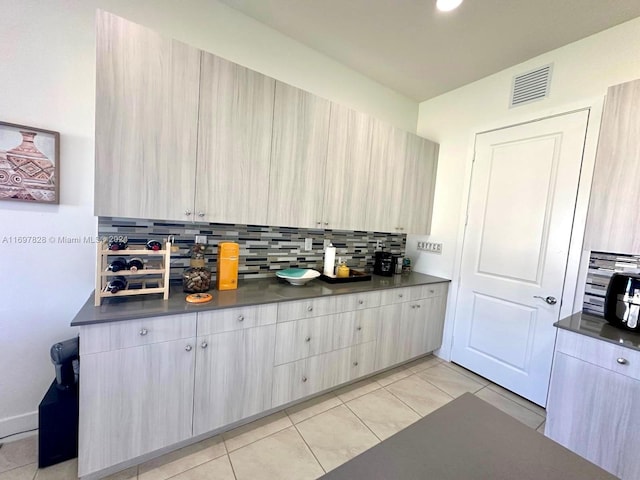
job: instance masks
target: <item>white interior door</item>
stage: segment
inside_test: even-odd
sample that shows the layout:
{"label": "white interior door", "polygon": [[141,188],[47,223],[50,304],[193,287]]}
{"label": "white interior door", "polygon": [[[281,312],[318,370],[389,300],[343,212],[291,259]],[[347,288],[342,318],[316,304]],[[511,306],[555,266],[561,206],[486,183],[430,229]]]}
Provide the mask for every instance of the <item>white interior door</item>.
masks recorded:
{"label": "white interior door", "polygon": [[588,117],[589,112],[585,110],[477,135],[462,259],[459,297],[455,320],[451,360],[540,405],[545,406],[556,332],[553,323],[558,320],[567,261]]}

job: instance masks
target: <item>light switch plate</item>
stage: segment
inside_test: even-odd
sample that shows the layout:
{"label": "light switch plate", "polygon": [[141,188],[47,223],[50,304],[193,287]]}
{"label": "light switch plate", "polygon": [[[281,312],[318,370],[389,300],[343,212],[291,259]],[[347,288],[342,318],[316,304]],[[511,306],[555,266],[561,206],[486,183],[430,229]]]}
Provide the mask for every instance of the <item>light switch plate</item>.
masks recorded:
{"label": "light switch plate", "polygon": [[438,242],[417,241],[417,250],[437,254],[439,255],[442,254],[442,243]]}
{"label": "light switch plate", "polygon": [[311,251],[312,249],[312,238],[305,238],[304,243],[304,250],[307,251]]}

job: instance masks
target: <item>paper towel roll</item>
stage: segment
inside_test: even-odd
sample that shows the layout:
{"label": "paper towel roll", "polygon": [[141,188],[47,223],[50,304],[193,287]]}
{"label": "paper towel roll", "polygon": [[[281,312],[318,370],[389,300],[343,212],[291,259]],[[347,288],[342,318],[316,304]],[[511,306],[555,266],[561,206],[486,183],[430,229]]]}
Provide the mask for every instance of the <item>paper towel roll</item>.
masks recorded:
{"label": "paper towel roll", "polygon": [[335,261],[336,249],[331,243],[325,248],[324,265],[323,273],[326,275],[334,275]]}

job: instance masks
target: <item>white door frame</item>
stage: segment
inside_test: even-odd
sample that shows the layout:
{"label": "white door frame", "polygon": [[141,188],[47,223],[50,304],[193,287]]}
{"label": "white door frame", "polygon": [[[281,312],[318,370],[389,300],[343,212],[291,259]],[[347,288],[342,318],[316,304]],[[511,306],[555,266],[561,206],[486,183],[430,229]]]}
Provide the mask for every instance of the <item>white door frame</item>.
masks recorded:
{"label": "white door frame", "polygon": [[560,312],[560,319],[581,310],[588,265],[588,253],[582,250],[586,225],[586,221],[600,127],[605,98],[602,96],[552,109],[542,110],[533,114],[529,113],[515,118],[506,125],[504,120],[477,127],[470,135],[468,152],[465,167],[464,195],[461,205],[453,271],[447,306],[446,317],[442,346],[436,353],[440,358],[450,361],[455,318],[457,307],[461,274],[463,244],[466,231],[466,214],[468,210],[475,146],[477,135],[495,130],[503,129],[581,110],[590,110],[575,210]]}

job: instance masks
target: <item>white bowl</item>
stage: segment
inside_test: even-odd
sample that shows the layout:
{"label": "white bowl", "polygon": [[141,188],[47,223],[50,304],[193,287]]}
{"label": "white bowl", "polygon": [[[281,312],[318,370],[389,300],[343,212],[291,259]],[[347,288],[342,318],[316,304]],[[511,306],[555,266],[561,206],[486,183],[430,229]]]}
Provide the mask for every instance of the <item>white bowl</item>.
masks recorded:
{"label": "white bowl", "polygon": [[293,268],[276,272],[276,276],[285,280],[289,282],[290,284],[299,286],[303,285],[316,278],[320,276],[320,272],[312,269],[301,269]]}

